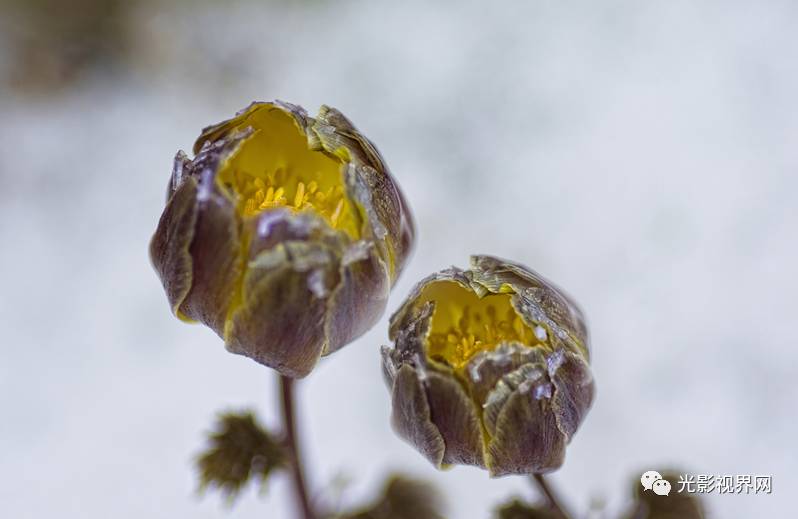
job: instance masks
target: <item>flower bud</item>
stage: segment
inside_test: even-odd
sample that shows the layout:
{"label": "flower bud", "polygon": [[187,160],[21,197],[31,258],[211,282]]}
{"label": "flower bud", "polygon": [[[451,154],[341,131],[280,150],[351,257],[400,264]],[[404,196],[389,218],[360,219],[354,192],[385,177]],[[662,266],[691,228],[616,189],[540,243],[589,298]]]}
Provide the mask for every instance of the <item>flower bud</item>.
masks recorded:
{"label": "flower bud", "polygon": [[414,228],[409,208],[376,148],[337,110],[324,106],[314,120],[300,107],[277,101],[252,104],[233,118],[203,130],[194,147],[195,157],[192,161],[182,152],[178,152],[167,192],[166,206],[150,245],[150,254],[174,313],[183,320],[203,322],[224,339],[228,351],[247,356],[292,378],[308,375],[321,355],[331,354],[368,330],[382,316],[390,289],[406,263],[414,242]]}
{"label": "flower bud", "polygon": [[470,271],[453,267],[432,275],[417,284],[390,322],[390,337],[395,347],[382,349],[384,374],[392,393],[392,421],[396,432],[428,458],[437,467],[454,464],[472,465],[488,469],[491,475],[546,473],[562,465],[566,446],[585,417],[594,397],[594,383],[589,366],[588,335],[583,316],[576,303],[551,283],[524,266],[489,256],[472,256]]}

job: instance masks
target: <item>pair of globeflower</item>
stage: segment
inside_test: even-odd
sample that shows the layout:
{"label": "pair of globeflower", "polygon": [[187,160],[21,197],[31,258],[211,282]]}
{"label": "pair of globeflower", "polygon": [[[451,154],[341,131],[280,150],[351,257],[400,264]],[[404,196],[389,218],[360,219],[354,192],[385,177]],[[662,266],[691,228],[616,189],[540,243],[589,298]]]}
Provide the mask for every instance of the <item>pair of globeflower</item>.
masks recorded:
{"label": "pair of globeflower", "polygon": [[[167,203],[151,243],[150,253],[174,313],[183,320],[203,322],[224,339],[227,349],[277,370],[283,376],[298,378],[308,375],[321,357],[335,352],[371,328],[383,314],[391,288],[408,260],[416,236],[409,207],[375,146],[335,109],[323,107],[314,119],[299,107],[282,102],[254,103],[231,119],[204,129],[196,142],[194,160],[178,152],[167,192]],[[584,418],[593,400],[594,384],[589,366],[588,333],[579,307],[557,287],[524,266],[489,256],[472,256],[470,269],[449,268],[421,280],[389,322],[393,348],[382,348],[383,371],[392,395],[392,421],[397,432],[438,467],[462,463],[487,468],[492,475],[545,473],[561,466],[566,446]]]}

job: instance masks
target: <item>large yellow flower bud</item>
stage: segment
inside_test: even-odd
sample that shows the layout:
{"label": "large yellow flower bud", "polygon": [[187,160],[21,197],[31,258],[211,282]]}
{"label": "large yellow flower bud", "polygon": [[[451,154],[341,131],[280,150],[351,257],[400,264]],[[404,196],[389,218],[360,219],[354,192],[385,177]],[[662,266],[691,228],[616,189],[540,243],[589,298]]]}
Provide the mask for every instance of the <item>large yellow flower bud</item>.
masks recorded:
{"label": "large yellow flower bud", "polygon": [[205,129],[195,143],[193,161],[180,151],[177,155],[167,194],[167,203],[150,246],[150,253],[174,313],[184,320],[203,322],[222,337],[229,351],[245,355],[290,377],[303,377],[311,371],[321,355],[332,353],[369,329],[383,314],[389,291],[407,261],[414,242],[414,228],[408,206],[376,148],[337,110],[323,106],[315,120],[299,107],[282,102],[254,103],[231,119]]}

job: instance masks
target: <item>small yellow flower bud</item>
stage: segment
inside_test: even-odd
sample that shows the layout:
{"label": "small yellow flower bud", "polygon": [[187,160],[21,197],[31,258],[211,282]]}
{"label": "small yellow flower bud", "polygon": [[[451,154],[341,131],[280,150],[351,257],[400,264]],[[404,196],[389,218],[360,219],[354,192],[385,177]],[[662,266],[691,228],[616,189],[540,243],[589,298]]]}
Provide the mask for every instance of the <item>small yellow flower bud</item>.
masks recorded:
{"label": "small yellow flower bud", "polygon": [[581,310],[562,291],[526,267],[489,256],[473,256],[469,271],[453,268],[434,274],[417,284],[406,301],[391,318],[390,335],[394,348],[383,347],[383,370],[392,393],[393,423],[397,433],[423,453],[435,465],[467,464],[487,468],[493,476],[549,472],[561,466],[566,447],[583,420],[593,400],[594,384],[589,366],[588,336]]}

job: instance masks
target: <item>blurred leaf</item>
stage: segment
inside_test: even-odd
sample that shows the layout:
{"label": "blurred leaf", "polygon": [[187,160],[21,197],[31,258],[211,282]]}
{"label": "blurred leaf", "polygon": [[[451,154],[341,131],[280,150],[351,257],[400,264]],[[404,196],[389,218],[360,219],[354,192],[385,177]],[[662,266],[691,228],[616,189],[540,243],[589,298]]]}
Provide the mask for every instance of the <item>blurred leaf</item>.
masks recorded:
{"label": "blurred leaf", "polygon": [[496,511],[495,517],[498,519],[560,519],[560,516],[547,508],[527,505],[518,499],[514,499],[499,507]]}
{"label": "blurred leaf", "polygon": [[399,475],[395,475],[388,478],[380,498],[370,505],[360,510],[339,516],[342,519],[443,519],[442,511],[442,503],[437,491],[428,483],[412,479]]}
{"label": "blurred leaf", "polygon": [[258,423],[252,412],[242,413],[225,413],[220,416],[214,432],[209,435],[210,446],[197,458],[197,465],[200,475],[200,490],[204,491],[209,487],[217,488],[232,501],[249,481],[253,479],[258,480],[262,488],[271,472],[286,465],[287,456],[282,445]]}
{"label": "blurred leaf", "polygon": [[671,482],[673,489],[668,496],[659,496],[652,491],[644,491],[639,479],[635,478],[634,487],[635,501],[629,511],[624,515],[622,519],[701,519],[705,517],[703,507],[700,499],[697,494],[680,493],[676,491],[675,485],[680,475],[674,471],[661,472],[662,478]]}

